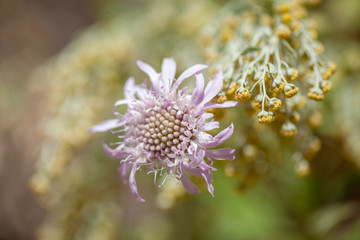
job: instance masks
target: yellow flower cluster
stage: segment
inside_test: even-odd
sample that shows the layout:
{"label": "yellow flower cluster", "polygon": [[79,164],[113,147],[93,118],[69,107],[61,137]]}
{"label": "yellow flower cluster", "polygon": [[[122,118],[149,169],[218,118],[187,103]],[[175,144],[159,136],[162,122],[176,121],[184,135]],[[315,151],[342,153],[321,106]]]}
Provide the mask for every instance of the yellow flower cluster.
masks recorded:
{"label": "yellow flower cluster", "polygon": [[[336,67],[335,63],[328,62],[320,55],[325,47],[317,40],[316,25],[313,20],[307,18],[307,12],[304,1],[294,0],[286,0],[274,3],[273,10],[270,14],[259,11],[261,7],[254,11],[246,11],[240,16],[229,13],[229,16],[222,23],[217,25],[218,30],[214,32],[214,25],[211,31],[204,28],[204,39],[207,39],[205,52],[213,52],[217,59],[208,59],[214,68],[223,70],[225,78],[224,94],[215,98],[214,101],[219,101],[225,99],[234,99],[245,103],[245,109],[248,114],[253,114],[259,111],[257,119],[258,123],[272,123],[275,119],[274,114],[284,116],[278,118],[282,123],[283,127],[280,131],[281,135],[288,127],[289,118],[295,115],[294,111],[301,108],[297,102],[307,90],[307,98],[318,101],[323,100],[325,93],[329,92],[332,86],[328,79],[334,74]],[[223,32],[221,40],[216,41],[217,32]],[[289,131],[292,133],[284,135],[291,136],[295,135],[298,131]],[[277,98],[276,104],[270,102],[271,98]],[[296,112],[298,116],[303,112]],[[269,113],[266,117],[263,113]],[[306,101],[302,101],[303,106]]]}

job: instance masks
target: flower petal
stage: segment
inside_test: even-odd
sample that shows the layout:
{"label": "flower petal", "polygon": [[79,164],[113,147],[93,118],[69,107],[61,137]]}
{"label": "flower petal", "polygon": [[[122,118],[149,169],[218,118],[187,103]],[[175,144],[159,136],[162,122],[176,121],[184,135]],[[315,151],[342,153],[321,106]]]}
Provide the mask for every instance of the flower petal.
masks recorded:
{"label": "flower petal", "polygon": [[187,192],[189,192],[191,194],[196,194],[200,193],[200,192],[197,187],[196,187],[194,183],[192,183],[190,179],[187,177],[185,173],[183,173],[180,179],[181,179],[183,185]]}
{"label": "flower petal", "polygon": [[214,117],[214,114],[205,112],[201,115],[203,116],[201,117],[203,121],[204,121],[210,118]]}
{"label": "flower petal", "polygon": [[124,89],[124,94],[126,99],[131,99],[131,100],[135,99],[135,82],[134,77],[133,79],[132,77],[128,79],[125,84]]}
{"label": "flower petal", "polygon": [[140,202],[144,202],[145,200],[142,198],[140,196],[138,192],[138,191],[135,179],[135,174],[137,170],[137,168],[136,164],[137,163],[133,164],[129,177],[129,181],[130,189],[133,195],[136,199],[136,200]]}
{"label": "flower petal", "polygon": [[212,168],[207,165],[203,164],[205,165],[201,166],[202,172],[201,174],[205,180],[206,181],[208,190],[213,197],[214,197],[214,188],[212,184],[213,181]]}
{"label": "flower petal", "polygon": [[183,80],[193,75],[197,72],[202,70],[208,67],[209,66],[201,64],[197,64],[185,70],[175,82],[171,90],[174,91],[179,87]]}
{"label": "flower petal", "polygon": [[159,75],[151,66],[146,63],[143,62],[139,60],[137,62],[138,67],[144,72],[148,75],[152,83],[154,90],[158,91],[159,89],[159,80],[158,82]]}
{"label": "flower petal", "polygon": [[100,123],[94,126],[88,130],[88,131],[92,133],[99,132],[104,132],[121,126],[124,125],[124,122],[118,119],[110,119],[112,120],[107,120]]}
{"label": "flower petal", "polygon": [[217,146],[221,144],[225,141],[230,138],[233,133],[234,129],[234,127],[232,123],[231,124],[231,125],[223,130],[214,137],[211,139],[214,140],[214,141],[204,145],[205,148],[212,148]]}
{"label": "flower petal", "polygon": [[201,174],[201,169],[199,168],[193,168],[187,167],[185,164],[183,167],[183,171],[184,171],[191,175],[199,177],[203,176]]}
{"label": "flower petal", "polygon": [[197,105],[201,103],[204,97],[204,77],[202,73],[201,72],[197,72],[195,75],[196,79],[196,87],[192,95],[192,102],[195,104],[193,105]]}
{"label": "flower petal", "polygon": [[114,149],[110,148],[104,141],[103,144],[102,143],[105,152],[110,158],[115,159],[121,159],[125,158],[129,156],[129,153],[122,150],[123,148],[123,146],[121,145]]}
{"label": "flower petal", "polygon": [[225,101],[227,102],[219,103],[214,103],[212,102],[205,104],[204,109],[205,110],[216,108],[226,108],[238,106],[243,104],[242,103],[235,101]]}
{"label": "flower petal", "polygon": [[145,101],[146,97],[148,94],[148,88],[147,90],[146,85],[142,85],[144,84],[140,85],[137,85],[136,88],[136,94],[141,100]]}
{"label": "flower petal", "polygon": [[208,102],[219,93],[223,86],[223,76],[222,71],[218,71],[212,78],[207,85],[207,86],[205,89],[203,103],[207,103]]}
{"label": "flower petal", "polygon": [[131,167],[131,163],[127,162],[123,162],[125,163],[122,163],[120,167],[118,167],[118,173],[120,177],[123,182],[123,183],[127,183],[129,179],[128,174],[129,176],[129,171]]}
{"label": "flower petal", "polygon": [[205,155],[210,158],[212,158],[220,160],[226,160],[226,159],[230,160],[234,160],[234,154],[235,150],[230,148],[222,148],[220,149],[215,149],[207,150],[205,151]]}
{"label": "flower petal", "polygon": [[213,136],[209,134],[204,132],[199,132],[198,137],[197,135],[198,143],[198,144],[204,146],[202,145],[206,145],[211,142],[212,142],[213,137],[211,137]]}
{"label": "flower petal", "polygon": [[189,168],[196,168],[200,163],[204,161],[205,153],[206,152],[202,149],[198,149],[200,150],[198,151],[194,154],[194,159],[186,166]]}
{"label": "flower petal", "polygon": [[114,105],[115,106],[123,105],[124,104],[128,104],[134,101],[137,101],[133,99],[122,99],[117,101],[116,101]]}
{"label": "flower petal", "polygon": [[174,59],[170,58],[164,58],[162,64],[162,78],[166,90],[170,90],[170,86],[171,86],[174,80],[176,71],[176,63]]}
{"label": "flower petal", "polygon": [[220,127],[219,122],[215,121],[211,121],[211,122],[205,124],[204,126],[204,130],[207,131],[214,130],[212,129],[218,128]]}

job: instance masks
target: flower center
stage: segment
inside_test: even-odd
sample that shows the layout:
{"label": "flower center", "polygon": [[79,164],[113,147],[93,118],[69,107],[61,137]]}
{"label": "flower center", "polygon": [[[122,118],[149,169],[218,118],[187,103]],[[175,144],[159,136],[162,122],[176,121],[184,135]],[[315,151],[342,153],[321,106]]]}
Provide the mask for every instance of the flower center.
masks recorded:
{"label": "flower center", "polygon": [[142,146],[145,151],[149,153],[151,157],[163,157],[174,158],[178,155],[184,155],[187,153],[190,146],[191,138],[193,136],[196,126],[192,126],[195,124],[190,124],[190,114],[189,110],[183,111],[171,106],[156,106],[147,109],[135,127],[135,132],[137,137],[138,143]]}

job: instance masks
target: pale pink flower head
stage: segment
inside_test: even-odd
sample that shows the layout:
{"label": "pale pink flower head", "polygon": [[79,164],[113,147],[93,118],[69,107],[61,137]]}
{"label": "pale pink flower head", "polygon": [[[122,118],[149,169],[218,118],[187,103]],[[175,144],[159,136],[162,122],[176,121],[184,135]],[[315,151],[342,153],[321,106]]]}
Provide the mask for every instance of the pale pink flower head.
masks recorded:
{"label": "pale pink flower head", "polygon": [[[142,168],[154,174],[154,184],[158,174],[166,174],[165,181],[167,177],[173,178],[181,181],[186,190],[192,194],[199,193],[198,189],[190,180],[188,176],[191,175],[204,178],[207,184],[208,191],[213,195],[214,189],[212,185],[213,178],[212,171],[217,170],[212,165],[212,159],[225,160],[225,159],[234,160],[234,150],[230,148],[211,149],[221,144],[232,135],[234,128],[232,124],[215,136],[211,135],[205,132],[219,127],[219,122],[213,120],[213,114],[206,112],[207,109],[238,106],[238,102],[228,101],[220,104],[209,102],[223,87],[223,76],[221,71],[215,74],[204,89],[204,78],[201,70],[206,69],[206,65],[196,64],[185,71],[175,80],[176,64],[172,58],[164,58],[162,65],[161,73],[156,72],[152,67],[141,61],[137,62],[138,67],[148,75],[151,81],[150,90],[146,86],[146,82],[141,85],[135,85],[133,77],[127,80],[124,91],[125,98],[116,102],[115,106],[127,103],[128,111],[123,115],[115,113],[115,119],[105,121],[91,128],[90,132],[101,132],[109,130],[118,136],[119,142],[111,143],[110,146],[103,144],[105,151],[111,158],[120,159],[119,173],[124,182],[129,181],[130,188],[132,193],[138,201],[145,201],[139,195],[135,179],[135,173]],[[187,94],[185,89],[179,89],[179,85],[187,78],[194,75],[196,79],[196,87],[192,93]]]}

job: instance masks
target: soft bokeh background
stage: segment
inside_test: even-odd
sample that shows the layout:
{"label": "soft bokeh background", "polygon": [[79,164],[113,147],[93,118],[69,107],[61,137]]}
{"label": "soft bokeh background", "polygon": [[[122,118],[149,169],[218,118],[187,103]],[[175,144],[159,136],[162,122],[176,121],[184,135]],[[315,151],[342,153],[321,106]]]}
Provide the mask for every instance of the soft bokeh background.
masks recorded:
{"label": "soft bokeh background", "polygon": [[[319,39],[324,43],[327,56],[337,63],[338,71],[333,80],[334,88],[323,103],[322,126],[313,132],[322,142],[322,148],[312,161],[310,174],[302,178],[297,176],[292,163],[295,143],[272,135],[258,144],[271,158],[265,174],[252,178],[228,177],[223,173],[227,171],[227,167],[218,163],[214,178],[215,199],[205,191],[200,195],[188,196],[177,186],[154,187],[149,176],[140,177],[138,185],[147,202],[138,204],[130,194],[127,186],[120,183],[116,175],[117,162],[108,159],[102,151],[100,142],[107,134],[92,136],[86,132],[90,126],[111,116],[112,102],[122,97],[122,84],[131,75],[140,80],[145,78],[135,66],[135,59],[143,59],[159,70],[162,57],[175,56],[179,66],[179,72],[189,66],[203,61],[197,34],[207,22],[216,20],[219,11],[225,3],[221,1],[131,0],[77,0],[1,0],[0,8],[0,239],[237,239],[360,239],[360,114],[359,110],[360,94],[359,76],[360,70],[360,16],[360,4],[358,0],[325,0],[310,11],[309,15],[318,21]],[[240,143],[246,131],[240,126],[229,145]],[[224,126],[237,116],[237,110],[231,110],[223,120]]]}

